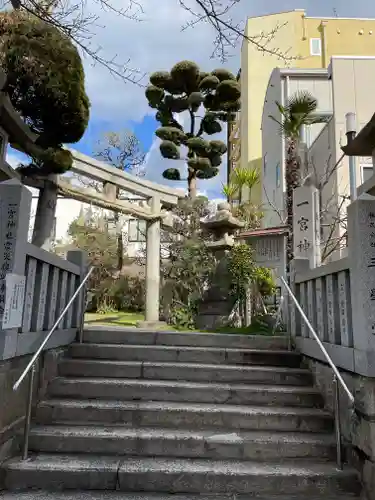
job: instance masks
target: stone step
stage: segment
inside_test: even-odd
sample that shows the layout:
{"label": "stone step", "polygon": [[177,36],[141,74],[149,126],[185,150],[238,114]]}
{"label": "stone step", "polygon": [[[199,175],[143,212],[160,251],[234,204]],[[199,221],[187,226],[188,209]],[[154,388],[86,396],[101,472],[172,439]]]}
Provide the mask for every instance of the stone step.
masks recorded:
{"label": "stone step", "polygon": [[[267,495],[266,497],[260,496],[255,497],[251,495],[215,494],[214,496],[208,493],[207,495],[187,495],[147,493],[148,492],[136,493],[128,493],[116,491],[70,491],[50,492],[37,490],[25,493],[19,492],[0,492],[0,499],[3,500],[300,500],[300,495]],[[353,500],[360,497],[353,495],[344,495],[340,494],[335,496],[329,495],[325,495],[324,500]],[[309,496],[309,500],[322,500],[321,495]]]}
{"label": "stone step", "polygon": [[168,402],[132,402],[120,401],[51,399],[40,403],[36,412],[37,421],[41,424],[61,423],[78,424],[96,423],[101,424],[112,424],[142,427],[156,427],[186,429],[197,429],[214,428],[219,429],[281,431],[322,432],[331,432],[333,428],[333,421],[331,415],[323,409],[303,408],[240,406],[217,404],[199,404]]}
{"label": "stone step", "polygon": [[70,350],[71,357],[80,358],[101,359],[135,361],[147,361],[221,364],[219,363],[234,364],[300,367],[301,357],[298,353],[293,351],[224,348],[160,346],[150,345],[128,345],[76,343],[71,345]]}
{"label": "stone step", "polygon": [[315,464],[296,462],[263,464],[258,462],[223,461],[157,458],[121,458],[90,455],[85,456],[41,454],[33,456],[24,461],[18,458],[11,459],[3,465],[5,487],[9,490],[25,491],[29,489],[66,490],[72,489],[83,490],[114,490],[139,492],[143,491],[173,493],[222,493],[264,495],[278,493],[282,495],[294,495],[301,494],[304,498],[319,495],[324,499],[326,494],[358,494],[360,490],[357,472],[352,469],[337,470],[334,463]]}
{"label": "stone step", "polygon": [[81,454],[90,453],[94,454],[166,457],[229,459],[267,461],[281,459],[312,459],[320,461],[334,460],[336,453],[336,444],[333,434],[282,433],[255,431],[249,432],[229,430],[190,430],[146,428],[128,428],[113,426],[56,426],[33,427],[30,434],[30,450],[35,452]]}
{"label": "stone step", "polygon": [[288,347],[288,336],[247,335],[233,334],[192,332],[152,331],[141,329],[125,329],[121,327],[111,327],[105,326],[101,327],[97,326],[85,327],[83,340],[90,343],[152,345],[182,346],[234,348],[265,349],[279,349],[286,350]]}
{"label": "stone step", "polygon": [[176,401],[183,402],[231,404],[237,405],[250,404],[254,405],[303,406],[317,407],[322,406],[323,402],[321,395],[318,390],[312,387],[255,385],[214,383],[204,383],[177,381],[169,381],[104,378],[68,378],[58,377],[50,383],[48,391],[52,397],[69,397],[85,399],[114,399],[132,401]]}
{"label": "stone step", "polygon": [[149,379],[197,381],[224,382],[279,384],[288,385],[311,385],[313,381],[311,372],[307,369],[282,367],[225,365],[209,364],[128,361],[121,361],[81,359],[64,359],[59,366],[59,372],[61,376],[106,377]]}

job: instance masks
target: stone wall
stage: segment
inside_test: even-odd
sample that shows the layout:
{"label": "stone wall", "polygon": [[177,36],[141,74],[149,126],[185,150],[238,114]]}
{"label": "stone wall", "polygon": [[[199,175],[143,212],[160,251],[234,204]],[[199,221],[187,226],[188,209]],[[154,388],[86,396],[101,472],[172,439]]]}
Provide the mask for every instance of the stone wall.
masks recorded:
{"label": "stone wall", "polygon": [[[0,463],[8,457],[15,454],[21,445],[26,407],[28,388],[28,379],[26,378],[17,391],[13,391],[13,386],[26,367],[31,358],[31,355],[9,359],[0,362],[0,392],[1,396],[0,413]],[[34,381],[34,388],[33,407],[45,395],[48,382],[57,375],[57,366],[59,361],[65,354],[67,348],[57,348],[44,352],[38,364],[38,369]]]}
{"label": "stone wall", "polygon": [[[343,437],[347,445],[347,460],[360,471],[368,500],[375,500],[375,379],[361,376],[347,371],[340,371],[346,384],[356,399],[355,409],[351,409],[346,395],[340,387],[340,415]],[[325,399],[326,407],[333,412],[333,381],[332,370],[329,366],[311,358],[304,358],[313,373],[315,382]]]}

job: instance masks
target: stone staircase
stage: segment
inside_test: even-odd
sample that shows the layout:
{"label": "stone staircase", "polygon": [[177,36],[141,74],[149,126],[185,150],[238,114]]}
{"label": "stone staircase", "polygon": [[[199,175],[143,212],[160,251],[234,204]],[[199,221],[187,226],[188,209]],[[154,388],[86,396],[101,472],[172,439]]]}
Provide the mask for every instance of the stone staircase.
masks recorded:
{"label": "stone staircase", "polygon": [[1,500],[169,500],[191,500],[247,498],[289,500],[305,497],[311,500],[344,500],[355,498],[361,490],[356,471],[350,468],[338,471],[335,464],[335,445],[332,416],[324,410],[321,395],[313,386],[310,372],[302,367],[299,354],[287,351],[287,340],[282,337],[162,333],[101,329],[97,327],[85,332],[84,343],[71,345],[70,356],[61,362],[58,376],[49,386],[49,398],[40,403],[34,419],[30,437],[30,456],[25,462],[16,457],[3,464],[2,472],[7,490],[0,494]]}

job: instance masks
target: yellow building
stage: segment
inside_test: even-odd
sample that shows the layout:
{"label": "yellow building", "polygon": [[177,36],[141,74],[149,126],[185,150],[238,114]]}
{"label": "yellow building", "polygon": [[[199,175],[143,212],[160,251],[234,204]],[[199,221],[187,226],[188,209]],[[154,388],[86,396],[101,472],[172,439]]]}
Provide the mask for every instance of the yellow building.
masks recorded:
{"label": "yellow building", "polygon": [[[375,19],[339,18],[328,18],[308,17],[303,9],[251,18],[247,20],[245,31],[245,37],[255,37],[259,43],[264,43],[267,33],[275,32],[271,41],[267,44],[267,48],[286,54],[289,59],[284,60],[276,55],[267,54],[258,49],[254,44],[244,38],[241,51],[241,77],[242,107],[240,119],[240,167],[257,168],[262,172],[263,168],[262,153],[261,122],[265,95],[268,83],[272,70],[276,67],[315,68],[326,68],[332,55],[375,55]],[[260,203],[262,191],[262,183],[256,192],[252,192],[253,201]]]}

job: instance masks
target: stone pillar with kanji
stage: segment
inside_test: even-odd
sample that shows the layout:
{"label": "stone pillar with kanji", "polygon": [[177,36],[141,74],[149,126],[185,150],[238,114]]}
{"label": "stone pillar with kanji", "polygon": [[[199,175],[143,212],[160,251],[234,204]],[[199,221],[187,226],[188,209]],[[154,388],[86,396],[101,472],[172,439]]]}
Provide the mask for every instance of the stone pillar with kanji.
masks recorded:
{"label": "stone pillar with kanji", "polygon": [[[17,348],[18,328],[22,323],[23,306],[24,282],[26,255],[26,249],[29,227],[32,196],[30,191],[17,180],[11,180],[0,183],[0,359],[7,359],[12,357],[16,354]],[[17,296],[18,309],[13,308],[12,298],[15,292]]]}
{"label": "stone pillar with kanji", "polygon": [[320,220],[319,197],[319,191],[313,186],[302,186],[294,189],[293,204],[293,226],[294,258],[308,259],[310,268],[314,268],[321,265],[320,234]]}
{"label": "stone pillar with kanji", "polygon": [[354,361],[356,370],[359,374],[366,372],[370,376],[375,377],[375,201],[359,198],[348,206],[348,240],[352,317],[353,341],[354,353]]}

